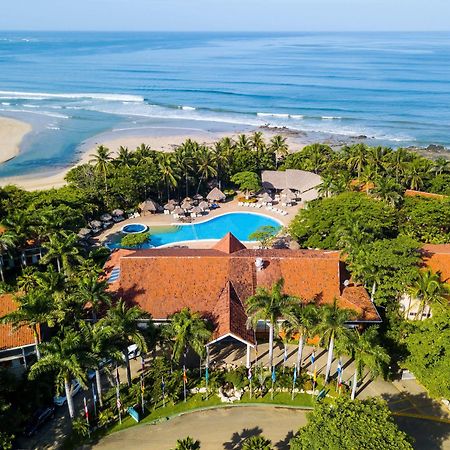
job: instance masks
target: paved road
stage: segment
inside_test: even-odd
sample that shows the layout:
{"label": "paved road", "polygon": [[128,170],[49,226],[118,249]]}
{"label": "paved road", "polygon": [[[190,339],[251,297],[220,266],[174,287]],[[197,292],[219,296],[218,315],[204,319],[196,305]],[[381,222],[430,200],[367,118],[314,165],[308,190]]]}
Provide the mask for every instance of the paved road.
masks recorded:
{"label": "paved road", "polygon": [[249,436],[262,434],[270,439],[277,449],[289,449],[288,443],[293,434],[302,426],[306,424],[306,415],[304,411],[273,407],[244,407],[240,408],[225,408],[191,413],[157,425],[143,425],[110,435],[92,448],[99,450],[122,450],[128,448],[147,450],[167,450],[174,447],[177,439],[189,436],[200,440],[202,450],[232,450],[241,448],[242,441]]}

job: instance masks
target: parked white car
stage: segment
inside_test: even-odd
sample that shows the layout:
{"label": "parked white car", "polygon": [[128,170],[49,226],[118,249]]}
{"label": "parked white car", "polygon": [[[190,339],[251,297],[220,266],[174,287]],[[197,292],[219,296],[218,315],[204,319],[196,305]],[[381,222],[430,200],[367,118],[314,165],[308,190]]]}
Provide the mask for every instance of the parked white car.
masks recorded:
{"label": "parked white car", "polygon": [[[55,396],[53,399],[54,405],[55,403],[58,407],[63,405],[67,402],[67,398],[65,392],[60,396]],[[77,380],[73,380],[71,384],[72,397],[73,396],[74,396],[81,390],[81,386]]]}

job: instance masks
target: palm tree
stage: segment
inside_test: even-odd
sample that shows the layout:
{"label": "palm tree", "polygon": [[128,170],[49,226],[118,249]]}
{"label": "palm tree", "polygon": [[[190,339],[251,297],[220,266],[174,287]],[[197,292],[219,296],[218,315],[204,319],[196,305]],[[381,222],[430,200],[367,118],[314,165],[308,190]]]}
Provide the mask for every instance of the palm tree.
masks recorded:
{"label": "palm tree", "polygon": [[369,165],[374,172],[376,179],[379,175],[380,171],[384,170],[384,164],[388,154],[389,156],[389,152],[386,148],[379,146],[375,147],[369,147],[367,160]]}
{"label": "palm tree", "polygon": [[325,376],[325,382],[327,382],[329,377],[333,358],[334,342],[349,333],[349,329],[346,327],[346,323],[351,319],[354,314],[351,310],[338,307],[336,298],[334,298],[333,303],[324,305],[320,308],[319,322],[316,328],[317,332],[321,338],[321,343],[326,345],[328,348],[328,355]]}
{"label": "palm tree", "polygon": [[313,304],[300,305],[300,304],[292,310],[292,315],[290,319],[283,322],[283,328],[288,331],[290,335],[298,334],[297,368],[300,372],[302,365],[304,344],[307,339],[314,336],[316,328],[319,322],[319,309]]}
{"label": "palm tree", "polygon": [[119,148],[118,154],[115,160],[119,167],[127,168],[131,167],[133,160],[133,156],[132,154],[127,147],[121,146]]}
{"label": "palm tree", "polygon": [[163,180],[166,185],[167,191],[167,200],[171,199],[170,198],[170,188],[176,188],[178,184],[179,176],[176,165],[176,161],[174,153],[160,153],[158,159],[158,165],[161,176]]}
{"label": "palm tree", "polygon": [[213,152],[209,148],[205,146],[200,146],[194,155],[197,168],[197,172],[200,177],[199,183],[197,189],[197,194],[198,194],[202,182],[208,179],[213,176],[217,175],[215,156]]}
{"label": "palm tree", "polygon": [[424,183],[424,176],[427,169],[423,166],[422,159],[416,158],[407,165],[406,172],[406,177],[408,180],[410,189],[415,190],[420,190]]}
{"label": "palm tree", "polygon": [[269,327],[269,366],[272,371],[273,365],[273,345],[275,329],[278,329],[278,322],[283,319],[287,320],[292,323],[295,321],[295,309],[301,301],[296,297],[287,295],[283,293],[284,279],[279,279],[272,287],[270,291],[266,288],[258,287],[255,294],[247,299],[246,304],[246,310],[248,317],[247,325],[256,330],[259,321],[265,321]]}
{"label": "palm tree", "polygon": [[359,180],[364,183],[365,190],[367,194],[368,194],[370,190],[372,190],[375,184],[376,179],[377,181],[377,176],[372,166],[368,165],[364,168],[364,169],[360,175]]}
{"label": "palm tree", "polygon": [[438,273],[434,273],[430,270],[421,271],[418,278],[410,288],[410,295],[414,298],[419,300],[419,304],[417,309],[416,318],[421,317],[426,306],[445,305],[448,301],[448,297],[450,294],[450,286],[447,284],[442,282]]}
{"label": "palm tree", "polygon": [[184,174],[185,180],[186,197],[189,197],[189,174],[193,171],[194,155],[197,148],[198,150],[198,143],[191,140],[192,139],[187,139],[182,145],[177,148],[175,152],[176,160],[177,165],[180,171]]}
{"label": "palm tree", "polygon": [[334,180],[333,176],[329,174],[322,176],[322,182],[318,187],[317,189],[320,196],[321,197],[329,197],[331,193]]}
{"label": "palm tree", "polygon": [[189,436],[187,437],[182,439],[178,439],[176,447],[172,450],[199,450],[200,448],[200,442],[197,440],[195,440]]}
{"label": "palm tree", "polygon": [[115,334],[115,330],[110,326],[105,325],[101,322],[97,322],[94,326],[89,328],[90,336],[89,342],[91,343],[91,350],[95,358],[95,362],[93,366],[95,373],[98,398],[100,406],[103,406],[101,377],[100,370],[101,369],[100,364],[102,360],[106,359],[119,360],[121,356],[121,350],[115,346],[114,338]]}
{"label": "palm tree", "polygon": [[377,198],[385,201],[394,207],[396,205],[401,201],[402,197],[399,192],[401,188],[392,178],[386,177],[382,177],[377,180],[377,183],[373,191],[373,195]]}
{"label": "palm tree", "polygon": [[49,237],[49,241],[43,244],[43,248],[47,249],[47,253],[41,258],[41,263],[46,264],[53,260],[56,260],[58,272],[60,272],[63,268],[66,274],[70,273],[73,266],[76,262],[81,262],[83,259],[79,252],[78,243],[79,241],[77,235],[73,233],[65,231],[61,231],[54,234]]}
{"label": "palm tree", "polygon": [[363,144],[358,144],[353,146],[348,149],[351,155],[347,160],[348,168],[352,170],[356,170],[358,179],[360,179],[362,171],[367,161],[367,147]]}
{"label": "palm tree", "polygon": [[185,353],[189,346],[202,358],[205,354],[205,345],[209,340],[211,336],[211,332],[208,328],[208,324],[201,316],[198,312],[192,312],[187,308],[183,308],[181,311],[174,314],[170,317],[170,324],[165,327],[163,333],[172,343],[172,360],[179,362],[181,355]]}
{"label": "palm tree", "polygon": [[407,162],[410,160],[410,156],[408,152],[403,148],[399,148],[390,154],[390,159],[389,166],[394,170],[395,174],[395,178],[397,183],[399,182],[400,178],[405,172],[407,166]]}
{"label": "palm tree", "polygon": [[285,138],[280,135],[275,135],[270,139],[270,143],[269,145],[271,149],[275,154],[276,158],[276,165],[278,165],[278,161],[282,158],[283,158],[289,154],[289,149],[286,138]]}
{"label": "palm tree", "polygon": [[102,306],[109,306],[111,303],[110,296],[106,290],[107,288],[107,281],[98,281],[98,277],[94,276],[92,277],[82,279],[77,286],[76,293],[80,300],[82,301],[91,308],[93,320],[97,322],[97,313]]}
{"label": "palm tree", "polygon": [[128,307],[122,298],[118,303],[109,309],[104,319],[98,322],[105,326],[110,326],[115,331],[115,335],[113,339],[122,350],[126,364],[128,386],[131,386],[131,374],[128,350],[128,345],[135,344],[141,353],[147,352],[148,348],[146,340],[139,327],[139,321],[151,319],[148,315],[137,306]]}
{"label": "palm tree", "polygon": [[111,159],[111,154],[110,150],[106,147],[101,145],[96,148],[96,153],[91,155],[92,159],[88,162],[94,163],[94,168],[98,174],[103,175],[104,179],[105,187],[105,191],[107,191],[107,174],[109,170],[109,166]]}
{"label": "palm tree", "polygon": [[65,390],[70,418],[72,421],[75,415],[72,394],[71,383],[72,379],[76,379],[82,387],[86,389],[86,370],[92,363],[95,358],[90,351],[84,338],[84,333],[71,329],[61,331],[60,335],[53,337],[51,341],[42,345],[43,354],[42,358],[33,365],[29,374],[29,379],[34,379],[43,374],[50,373],[56,373],[56,381],[57,395],[61,392],[63,385]]}
{"label": "palm tree", "polygon": [[268,439],[261,435],[255,435],[257,436],[252,436],[245,439],[242,444],[242,450],[273,450],[274,447],[271,444],[271,440]]}
{"label": "palm tree", "polygon": [[40,340],[40,334],[38,330],[40,325],[46,324],[51,327],[54,325],[56,317],[56,310],[53,298],[39,291],[34,292],[21,297],[15,297],[18,304],[17,309],[0,318],[0,322],[6,324],[11,324],[14,330],[23,327],[28,327],[32,330],[34,338],[36,350],[36,354],[38,361],[40,358],[40,352],[39,348]]}
{"label": "palm tree", "polygon": [[443,157],[438,157],[434,162],[432,169],[432,170],[436,175],[440,175],[444,173],[449,173],[450,171],[450,162],[447,158]]}
{"label": "palm tree", "polygon": [[369,370],[371,377],[374,378],[382,374],[386,366],[389,364],[390,358],[387,352],[379,343],[379,337],[377,327],[371,327],[361,333],[356,328],[348,335],[346,340],[341,341],[339,346],[353,358],[355,366],[355,370],[352,385],[351,400],[355,399],[358,382],[359,378],[362,374],[365,368]]}
{"label": "palm tree", "polygon": [[252,145],[249,139],[246,134],[239,134],[237,138],[235,146],[237,150],[244,152],[247,152],[251,150]]}
{"label": "palm tree", "polygon": [[9,254],[14,249],[17,241],[17,235],[13,232],[7,229],[2,232],[0,230],[0,278],[3,283],[5,281],[3,269],[3,254]]}

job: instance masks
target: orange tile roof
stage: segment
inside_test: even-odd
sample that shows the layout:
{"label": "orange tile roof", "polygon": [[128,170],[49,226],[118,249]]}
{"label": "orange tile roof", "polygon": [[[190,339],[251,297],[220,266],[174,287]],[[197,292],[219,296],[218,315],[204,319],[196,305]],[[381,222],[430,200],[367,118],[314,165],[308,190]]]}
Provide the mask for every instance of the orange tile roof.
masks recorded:
{"label": "orange tile roof", "polygon": [[[131,303],[137,304],[152,315],[153,319],[164,319],[185,307],[198,312],[205,316],[214,318],[214,312],[222,311],[224,318],[219,318],[218,330],[231,330],[233,318],[239,317],[244,310],[245,302],[248,297],[254,294],[257,286],[271,287],[273,283],[281,278],[285,279],[284,292],[300,297],[306,301],[315,301],[319,303],[331,303],[335,297],[356,311],[363,321],[378,321],[379,317],[364,288],[352,291],[352,295],[341,296],[343,289],[340,273],[342,264],[337,251],[272,249],[266,250],[249,250],[233,236],[228,235],[212,249],[169,248],[142,250],[129,253],[113,253],[112,262],[108,262],[106,266],[107,270],[120,265],[120,275],[118,281],[110,284],[110,289]],[[239,318],[236,331],[243,338],[247,336]],[[258,270],[255,264],[256,258],[261,258],[264,264],[262,270]],[[237,307],[240,301],[242,308]],[[221,322],[226,319],[227,325]]]}
{"label": "orange tile roof", "polygon": [[[14,331],[13,332],[12,325],[0,324],[0,351],[8,349],[29,345],[34,343],[34,338],[32,330],[27,327],[22,327]],[[17,309],[17,306],[11,294],[0,295],[0,318]]]}
{"label": "orange tile roof", "polygon": [[448,197],[445,195],[421,191],[411,190],[406,190],[404,194],[404,196],[409,197],[413,197],[418,196],[428,198],[443,199]]}
{"label": "orange tile roof", "polygon": [[441,275],[441,280],[445,282],[450,283],[450,244],[428,244],[423,246],[421,250],[422,258],[425,267],[430,269],[434,272],[439,272]]}

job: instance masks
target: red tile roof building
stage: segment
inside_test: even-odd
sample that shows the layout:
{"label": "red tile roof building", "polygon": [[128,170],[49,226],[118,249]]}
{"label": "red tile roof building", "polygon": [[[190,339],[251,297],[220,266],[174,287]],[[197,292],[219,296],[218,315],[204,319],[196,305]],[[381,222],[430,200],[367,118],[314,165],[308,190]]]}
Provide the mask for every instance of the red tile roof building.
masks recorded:
{"label": "red tile roof building", "polygon": [[269,288],[279,279],[284,278],[284,293],[300,297],[305,302],[314,302],[318,304],[332,303],[334,298],[338,298],[338,305],[355,310],[356,322],[379,322],[380,318],[365,289],[361,286],[349,285],[345,288],[338,251],[273,249],[265,250],[247,249],[242,243],[229,233],[211,249],[165,248],[132,251],[116,250],[105,265],[106,276],[109,280],[111,290],[131,303],[136,304],[152,315],[154,321],[162,321],[185,307],[198,312],[213,321],[215,325],[214,340],[227,334],[247,342],[253,342],[253,333],[246,329],[245,303],[247,298],[253,295],[259,286]]}
{"label": "red tile roof building", "polygon": [[441,281],[448,283],[450,283],[450,244],[427,244],[422,247],[421,252],[423,261],[425,267],[430,269],[434,272],[439,272],[440,274]]}

